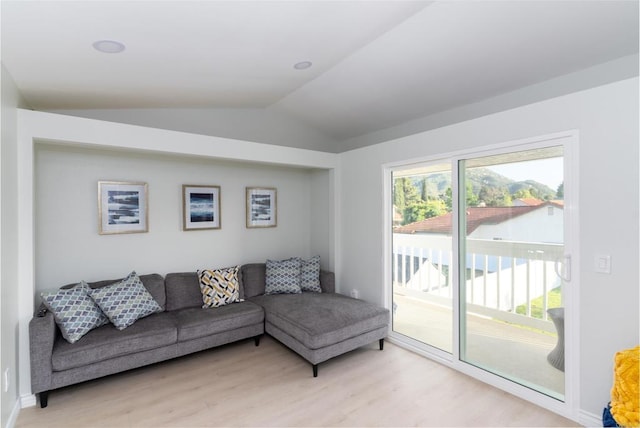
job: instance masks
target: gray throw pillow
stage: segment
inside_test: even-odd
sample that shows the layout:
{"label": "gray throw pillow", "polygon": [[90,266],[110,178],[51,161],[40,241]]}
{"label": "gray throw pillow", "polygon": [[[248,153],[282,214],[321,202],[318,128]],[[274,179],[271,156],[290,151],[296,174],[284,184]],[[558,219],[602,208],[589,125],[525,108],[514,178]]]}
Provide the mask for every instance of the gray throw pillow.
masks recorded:
{"label": "gray throw pillow", "polygon": [[321,293],[322,292],[320,284],[320,256],[315,256],[310,259],[301,261],[301,278],[300,287],[302,291],[305,291]]}
{"label": "gray throw pillow", "polygon": [[134,271],[123,280],[107,286],[90,290],[89,295],[96,303],[118,330],[122,330],[131,325],[139,319],[160,311],[161,313],[162,309],[142,283]]}
{"label": "gray throw pillow", "polygon": [[301,261],[298,257],[279,261],[269,260],[266,261],[265,294],[285,294],[289,293],[295,294],[303,292],[300,287]]}
{"label": "gray throw pillow", "polygon": [[67,289],[61,289],[55,292],[44,292],[40,294],[44,305],[53,315],[55,320],[61,331],[63,337],[70,343],[74,343],[94,328],[107,324],[109,320],[88,294],[90,287],[86,282],[82,281],[74,287]]}

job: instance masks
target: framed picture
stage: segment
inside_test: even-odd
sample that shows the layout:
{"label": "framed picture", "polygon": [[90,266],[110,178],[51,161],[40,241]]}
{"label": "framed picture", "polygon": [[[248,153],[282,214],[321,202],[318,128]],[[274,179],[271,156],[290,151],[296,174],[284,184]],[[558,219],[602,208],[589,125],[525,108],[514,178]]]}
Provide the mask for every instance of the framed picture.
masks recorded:
{"label": "framed picture", "polygon": [[220,186],[190,185],[183,185],[183,230],[186,231],[192,230],[221,229]]}
{"label": "framed picture", "polygon": [[148,231],[148,212],[147,207],[148,203],[147,188],[147,184],[138,182],[98,181],[98,204],[99,226],[99,235],[110,234],[139,233]]}
{"label": "framed picture", "polygon": [[246,228],[277,227],[277,190],[274,188],[268,188],[246,187]]}

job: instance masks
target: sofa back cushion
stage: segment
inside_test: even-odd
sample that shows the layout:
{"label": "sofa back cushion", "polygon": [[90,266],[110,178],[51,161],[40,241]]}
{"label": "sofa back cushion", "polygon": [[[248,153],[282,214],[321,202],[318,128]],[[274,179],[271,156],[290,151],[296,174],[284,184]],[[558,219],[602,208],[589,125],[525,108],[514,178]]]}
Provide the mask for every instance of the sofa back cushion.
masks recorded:
{"label": "sofa back cushion", "polygon": [[266,280],[266,263],[254,263],[252,264],[246,264],[242,266],[240,270],[241,274],[241,287],[244,289],[245,297],[248,298],[265,294]]}
{"label": "sofa back cushion", "polygon": [[[203,296],[201,291],[199,278],[197,272],[193,272],[171,273],[167,274],[165,279],[166,295],[166,311],[172,311],[187,308],[202,308],[203,304]],[[244,291],[242,285],[242,275],[240,270],[238,273],[238,281],[240,286],[239,293],[241,299],[244,299]]]}
{"label": "sofa back cushion", "polygon": [[[158,274],[149,274],[145,275],[140,275],[139,278],[147,290],[164,311],[166,306],[165,282],[163,277]],[[90,282],[88,283],[91,288],[100,288],[122,281],[123,277],[119,279],[105,280],[94,282]],[[69,284],[60,288],[66,289],[74,287],[77,284]]]}
{"label": "sofa back cushion", "polygon": [[[266,274],[266,263],[254,263],[252,264],[246,264],[241,267],[239,276],[241,290],[244,290],[244,297],[247,298],[253,297],[265,294]],[[320,284],[322,292],[329,293],[335,292],[335,277],[333,272],[321,270],[320,273]]]}

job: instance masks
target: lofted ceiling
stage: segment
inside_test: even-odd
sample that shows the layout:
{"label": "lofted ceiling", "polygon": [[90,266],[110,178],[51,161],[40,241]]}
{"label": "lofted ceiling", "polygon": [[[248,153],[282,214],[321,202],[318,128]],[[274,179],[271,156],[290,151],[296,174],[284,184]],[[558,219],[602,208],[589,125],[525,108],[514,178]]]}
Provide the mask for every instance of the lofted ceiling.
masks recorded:
{"label": "lofted ceiling", "polygon": [[[638,53],[638,1],[529,0],[509,1],[293,1],[153,1],[62,1],[2,0],[2,61],[29,106],[38,110],[192,108],[231,109],[271,109],[301,122],[339,142],[478,101],[624,57]],[[91,46],[97,40],[115,40],[127,46],[122,53],[100,53]],[[293,65],[302,61],[312,61],[312,67],[298,71]]]}

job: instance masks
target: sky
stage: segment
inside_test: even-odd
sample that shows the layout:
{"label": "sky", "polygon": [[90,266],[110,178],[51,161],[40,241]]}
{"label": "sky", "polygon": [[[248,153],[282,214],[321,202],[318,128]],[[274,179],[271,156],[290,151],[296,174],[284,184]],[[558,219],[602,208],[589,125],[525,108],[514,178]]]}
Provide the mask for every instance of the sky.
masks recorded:
{"label": "sky", "polygon": [[516,181],[533,180],[546,185],[553,190],[557,190],[558,186],[564,181],[563,164],[563,157],[527,161],[523,161],[512,163],[488,166],[487,168],[506,177]]}

